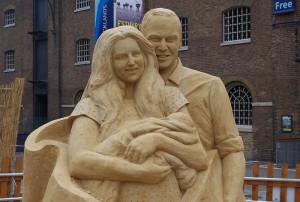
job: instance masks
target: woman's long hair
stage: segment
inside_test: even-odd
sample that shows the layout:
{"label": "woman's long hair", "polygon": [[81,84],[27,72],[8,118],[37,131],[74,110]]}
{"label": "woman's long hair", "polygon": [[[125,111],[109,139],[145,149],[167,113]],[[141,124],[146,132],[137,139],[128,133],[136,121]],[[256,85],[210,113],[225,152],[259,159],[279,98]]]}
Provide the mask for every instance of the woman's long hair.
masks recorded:
{"label": "woman's long hair", "polygon": [[138,114],[141,118],[154,117],[161,118],[164,114],[165,93],[164,82],[158,72],[158,64],[153,46],[146,39],[141,33],[140,31],[133,27],[129,26],[121,26],[106,31],[102,33],[95,46],[92,62],[92,71],[87,85],[83,94],[82,98],[90,97],[96,105],[100,106],[105,109],[105,116],[101,127],[103,133],[105,128],[106,133],[112,131],[108,129],[112,127],[112,123],[118,123],[117,116],[120,110],[125,92],[125,83],[120,80],[115,73],[112,64],[112,51],[117,41],[127,38],[131,38],[136,40],[142,52],[144,59],[144,71],[143,73],[137,82],[134,89],[134,94],[135,106]]}

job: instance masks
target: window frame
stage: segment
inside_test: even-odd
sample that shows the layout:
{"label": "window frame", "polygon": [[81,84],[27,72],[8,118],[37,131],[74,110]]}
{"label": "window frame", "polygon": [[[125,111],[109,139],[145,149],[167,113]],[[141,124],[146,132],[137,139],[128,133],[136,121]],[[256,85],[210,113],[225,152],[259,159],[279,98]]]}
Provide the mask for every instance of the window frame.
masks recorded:
{"label": "window frame", "polygon": [[4,14],[4,28],[15,26],[15,10],[13,9],[8,9],[10,10],[6,10]]}
{"label": "window frame", "polygon": [[4,72],[14,72],[15,70],[15,51],[13,50],[9,50],[5,52],[4,57]]}
{"label": "window frame", "polygon": [[[91,1],[89,0],[76,0],[75,3],[75,8],[74,12],[78,12],[86,10],[89,10],[90,8]],[[86,4],[85,6],[83,5]]]}
{"label": "window frame", "polygon": [[252,42],[251,41],[251,8],[248,6],[235,6],[237,7],[232,7],[223,11],[222,14],[222,41],[221,46],[248,43]]}
{"label": "window frame", "polygon": [[[231,105],[234,119],[236,124],[239,131],[246,132],[252,132],[253,116],[253,105],[252,107],[253,101],[252,96],[249,90],[244,84],[240,83],[232,83],[227,89],[227,90]],[[243,105],[243,109],[240,109],[241,105]],[[238,96],[235,95],[238,94]]]}
{"label": "window frame", "polygon": [[188,18],[184,17],[179,17],[181,23],[182,29],[182,42],[181,40],[182,45],[180,49],[179,50],[179,51],[188,50]]}
{"label": "window frame", "polygon": [[[83,65],[90,64],[91,54],[90,56],[91,50],[91,44],[90,39],[86,38],[80,38],[82,39],[78,39],[75,44],[75,49],[76,53],[75,58],[75,65]],[[81,59],[82,58],[84,59]]]}

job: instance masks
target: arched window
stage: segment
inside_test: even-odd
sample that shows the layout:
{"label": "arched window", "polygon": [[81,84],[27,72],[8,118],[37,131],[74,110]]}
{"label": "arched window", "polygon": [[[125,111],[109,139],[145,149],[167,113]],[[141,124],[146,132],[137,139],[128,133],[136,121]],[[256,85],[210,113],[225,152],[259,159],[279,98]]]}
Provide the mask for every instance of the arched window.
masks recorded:
{"label": "arched window", "polygon": [[90,62],[90,41],[89,39],[83,38],[84,39],[79,39],[76,43],[76,64],[89,64]]}
{"label": "arched window", "polygon": [[228,9],[223,12],[223,42],[246,42],[250,41],[251,35],[250,11],[249,7],[242,6],[244,7],[236,7]]}
{"label": "arched window", "polygon": [[76,94],[75,96],[74,103],[75,105],[80,101],[84,91],[83,90],[79,90]]}
{"label": "arched window", "polygon": [[230,99],[233,112],[236,124],[239,125],[251,126],[252,124],[252,97],[249,91],[243,84],[239,83],[231,86],[228,90],[229,97]]}
{"label": "arched window", "polygon": [[8,9],[5,13],[5,20],[4,25],[5,25],[4,27],[14,26],[15,24],[15,10],[11,9],[9,11]]}

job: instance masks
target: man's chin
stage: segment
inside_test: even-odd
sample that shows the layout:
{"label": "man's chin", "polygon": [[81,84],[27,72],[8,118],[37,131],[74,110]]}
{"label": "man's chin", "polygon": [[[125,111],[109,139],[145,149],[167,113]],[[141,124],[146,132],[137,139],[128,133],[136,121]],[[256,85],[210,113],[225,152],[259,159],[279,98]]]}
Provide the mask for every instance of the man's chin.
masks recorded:
{"label": "man's chin", "polygon": [[170,64],[165,62],[159,62],[159,70],[164,70],[170,68]]}

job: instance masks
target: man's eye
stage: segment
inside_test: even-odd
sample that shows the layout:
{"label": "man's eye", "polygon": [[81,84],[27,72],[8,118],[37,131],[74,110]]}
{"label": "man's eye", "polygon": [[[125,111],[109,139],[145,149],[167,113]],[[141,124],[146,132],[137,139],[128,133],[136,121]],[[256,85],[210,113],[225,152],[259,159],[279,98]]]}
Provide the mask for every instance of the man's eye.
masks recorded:
{"label": "man's eye", "polygon": [[147,39],[154,42],[158,42],[160,39],[160,38],[156,36],[152,36]]}
{"label": "man's eye", "polygon": [[166,40],[166,41],[171,42],[173,42],[177,40],[177,36],[169,36],[171,37],[167,37]]}

